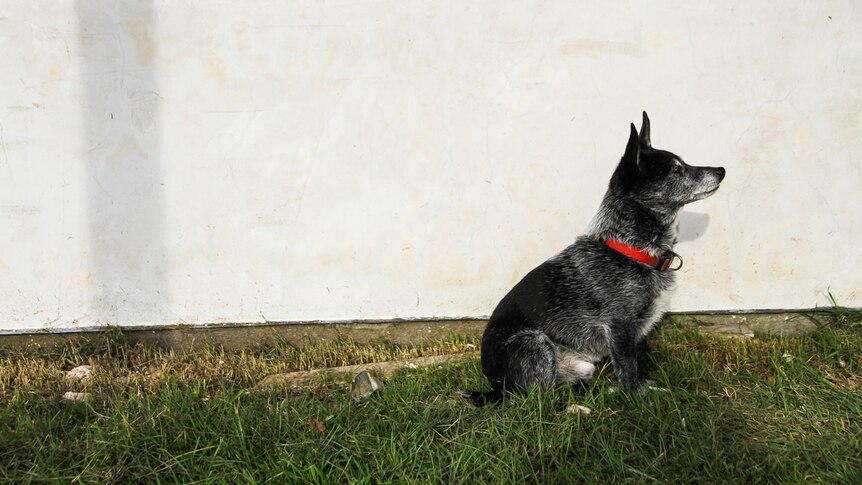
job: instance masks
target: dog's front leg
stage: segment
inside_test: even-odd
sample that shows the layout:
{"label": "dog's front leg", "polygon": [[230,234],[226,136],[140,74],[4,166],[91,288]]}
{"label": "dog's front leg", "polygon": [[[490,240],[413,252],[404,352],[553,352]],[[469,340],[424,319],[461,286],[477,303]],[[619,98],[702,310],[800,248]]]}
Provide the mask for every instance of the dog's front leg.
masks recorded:
{"label": "dog's front leg", "polygon": [[646,337],[644,335],[636,345],[636,353],[638,365],[638,381],[645,384],[650,379],[651,365],[649,358],[649,348]]}
{"label": "dog's front leg", "polygon": [[623,389],[636,393],[640,391],[641,385],[641,374],[639,370],[639,351],[637,339],[632,325],[628,322],[613,322],[616,324],[610,328],[610,351],[613,369]]}

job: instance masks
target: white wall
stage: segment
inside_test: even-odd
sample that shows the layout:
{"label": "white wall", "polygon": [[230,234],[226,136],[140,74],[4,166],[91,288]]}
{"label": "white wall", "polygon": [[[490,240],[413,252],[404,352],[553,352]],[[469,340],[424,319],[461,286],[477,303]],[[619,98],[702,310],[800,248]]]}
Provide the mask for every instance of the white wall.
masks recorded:
{"label": "white wall", "polygon": [[0,330],[155,324],[483,316],[526,271],[572,242],[590,220],[627,139],[629,122],[650,111],[655,146],[675,151],[692,164],[725,165],[729,174],[716,196],[690,206],[682,216],[682,239],[677,250],[685,259],[673,310],[792,309],[826,305],[828,288],[846,306],[862,307],[862,100],[862,12],[854,2],[618,2],[234,1],[182,2],[6,0],[0,4],[0,272]]}

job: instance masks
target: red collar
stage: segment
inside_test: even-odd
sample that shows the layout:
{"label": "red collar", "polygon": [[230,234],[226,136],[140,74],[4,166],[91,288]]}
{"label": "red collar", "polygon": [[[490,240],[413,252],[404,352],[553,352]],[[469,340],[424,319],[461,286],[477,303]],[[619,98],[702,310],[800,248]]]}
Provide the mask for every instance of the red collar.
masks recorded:
{"label": "red collar", "polygon": [[[612,239],[605,239],[604,244],[610,248],[628,257],[645,264],[659,271],[667,271],[665,270],[677,271],[682,267],[683,261],[681,257],[672,251],[668,250],[664,252],[661,256],[654,256],[648,253],[644,250],[635,246],[630,246],[618,240]],[[669,267],[675,258],[679,260],[679,266]]]}

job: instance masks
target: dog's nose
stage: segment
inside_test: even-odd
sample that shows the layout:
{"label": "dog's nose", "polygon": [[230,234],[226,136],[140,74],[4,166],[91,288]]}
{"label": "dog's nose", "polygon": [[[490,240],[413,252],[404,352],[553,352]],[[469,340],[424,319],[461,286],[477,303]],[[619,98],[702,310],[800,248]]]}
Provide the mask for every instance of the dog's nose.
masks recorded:
{"label": "dog's nose", "polygon": [[718,176],[719,182],[725,177],[726,173],[725,169],[723,167],[719,167],[715,169],[716,175]]}

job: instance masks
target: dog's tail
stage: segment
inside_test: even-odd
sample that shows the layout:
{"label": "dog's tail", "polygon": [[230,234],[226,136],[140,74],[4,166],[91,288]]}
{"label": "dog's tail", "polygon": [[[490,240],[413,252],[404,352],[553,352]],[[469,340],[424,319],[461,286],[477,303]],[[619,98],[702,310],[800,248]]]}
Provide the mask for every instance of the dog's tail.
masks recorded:
{"label": "dog's tail", "polygon": [[496,388],[489,392],[469,391],[462,391],[459,393],[461,397],[468,400],[477,407],[481,407],[490,404],[495,404],[501,402],[504,397],[504,390]]}

